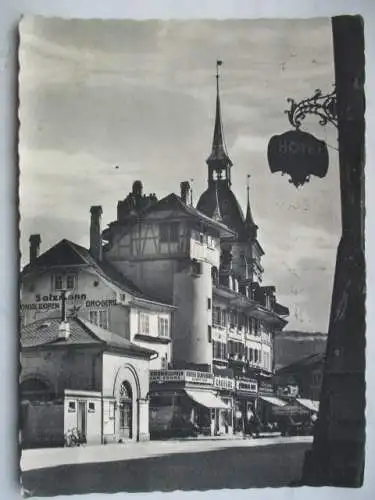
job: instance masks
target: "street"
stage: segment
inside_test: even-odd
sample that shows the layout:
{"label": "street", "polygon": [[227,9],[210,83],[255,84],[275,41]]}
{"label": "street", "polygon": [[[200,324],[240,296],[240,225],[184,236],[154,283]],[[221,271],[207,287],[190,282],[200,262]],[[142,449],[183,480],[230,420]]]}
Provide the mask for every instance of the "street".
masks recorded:
{"label": "street", "polygon": [[256,440],[219,440],[175,441],[132,443],[128,445],[111,445],[96,447],[63,449],[33,450],[25,451],[21,461],[23,484],[34,496],[51,496],[69,494],[131,492],[187,490],[201,490],[231,488],[249,488],[287,486],[299,481],[302,470],[304,452],[311,446],[311,438],[268,438]]}

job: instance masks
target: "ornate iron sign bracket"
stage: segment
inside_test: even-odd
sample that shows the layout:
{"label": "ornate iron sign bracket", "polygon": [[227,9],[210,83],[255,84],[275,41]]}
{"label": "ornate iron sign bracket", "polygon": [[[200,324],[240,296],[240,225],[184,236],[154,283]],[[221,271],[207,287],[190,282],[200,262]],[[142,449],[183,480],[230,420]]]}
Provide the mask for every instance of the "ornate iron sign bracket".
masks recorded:
{"label": "ornate iron sign bracket", "polygon": [[284,111],[288,116],[291,125],[298,130],[301,126],[303,121],[306,117],[308,115],[314,114],[320,118],[319,123],[320,125],[324,126],[330,123],[337,128],[338,126],[338,122],[336,104],[336,91],[335,88],[332,92],[324,95],[320,89],[316,90],[312,97],[307,98],[297,103],[294,99],[288,98],[287,101],[290,105],[290,109]]}

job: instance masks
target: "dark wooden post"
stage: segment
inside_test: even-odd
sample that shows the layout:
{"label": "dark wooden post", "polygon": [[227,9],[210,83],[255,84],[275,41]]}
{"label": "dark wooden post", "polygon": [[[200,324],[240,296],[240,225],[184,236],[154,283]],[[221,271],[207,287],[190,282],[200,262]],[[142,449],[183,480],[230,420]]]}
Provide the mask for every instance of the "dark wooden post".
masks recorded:
{"label": "dark wooden post", "polygon": [[312,485],[330,485],[346,487],[360,487],[363,482],[365,443],[365,270],[364,243],[364,165],[365,161],[364,144],[365,125],[364,114],[365,105],[364,90],[365,66],[363,19],[359,16],[339,16],[332,19],[337,101],[339,153],[342,216],[342,235],[339,245],[337,256],[326,357],[318,421],[316,426],[312,450],[306,456],[302,483]]}

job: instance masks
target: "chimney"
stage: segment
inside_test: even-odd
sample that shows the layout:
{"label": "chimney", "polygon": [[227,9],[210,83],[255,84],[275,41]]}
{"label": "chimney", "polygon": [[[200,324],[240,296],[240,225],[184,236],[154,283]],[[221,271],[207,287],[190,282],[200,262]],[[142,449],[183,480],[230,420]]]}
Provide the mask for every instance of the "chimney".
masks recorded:
{"label": "chimney", "polygon": [[96,260],[101,261],[102,259],[102,247],[101,224],[101,216],[103,212],[101,206],[91,206],[90,210],[91,214],[90,233],[90,253]]}
{"label": "chimney", "polygon": [[59,327],[58,338],[61,339],[68,340],[70,336],[70,325],[68,321],[67,322],[66,305],[66,290],[62,290],[61,293],[61,321]]}
{"label": "chimney", "polygon": [[180,196],[183,203],[188,204],[186,205],[190,204],[190,200],[191,198],[190,194],[191,190],[190,183],[187,181],[185,181],[180,183],[180,190],[181,194]]}
{"label": "chimney", "polygon": [[30,263],[33,263],[39,256],[40,250],[41,238],[40,234],[34,234],[30,236],[29,241],[30,245],[29,246],[29,257]]}

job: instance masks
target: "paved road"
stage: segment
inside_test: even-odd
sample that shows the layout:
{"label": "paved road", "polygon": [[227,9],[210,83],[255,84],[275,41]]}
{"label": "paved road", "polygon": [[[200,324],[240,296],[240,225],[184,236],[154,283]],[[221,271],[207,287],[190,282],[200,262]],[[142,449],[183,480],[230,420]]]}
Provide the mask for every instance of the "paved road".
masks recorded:
{"label": "paved road", "polygon": [[[309,439],[291,439],[280,438],[271,440],[203,441],[137,443],[133,445],[121,446],[89,447],[85,449],[45,450],[34,450],[25,453],[21,462],[24,487],[31,491],[34,496],[49,496],[69,494],[161,491],[186,490],[200,490],[230,488],[252,488],[270,486],[287,486],[300,479],[304,453],[311,445]],[[46,462],[49,466],[42,466],[42,462]],[[37,464],[36,457],[40,457]]]}

